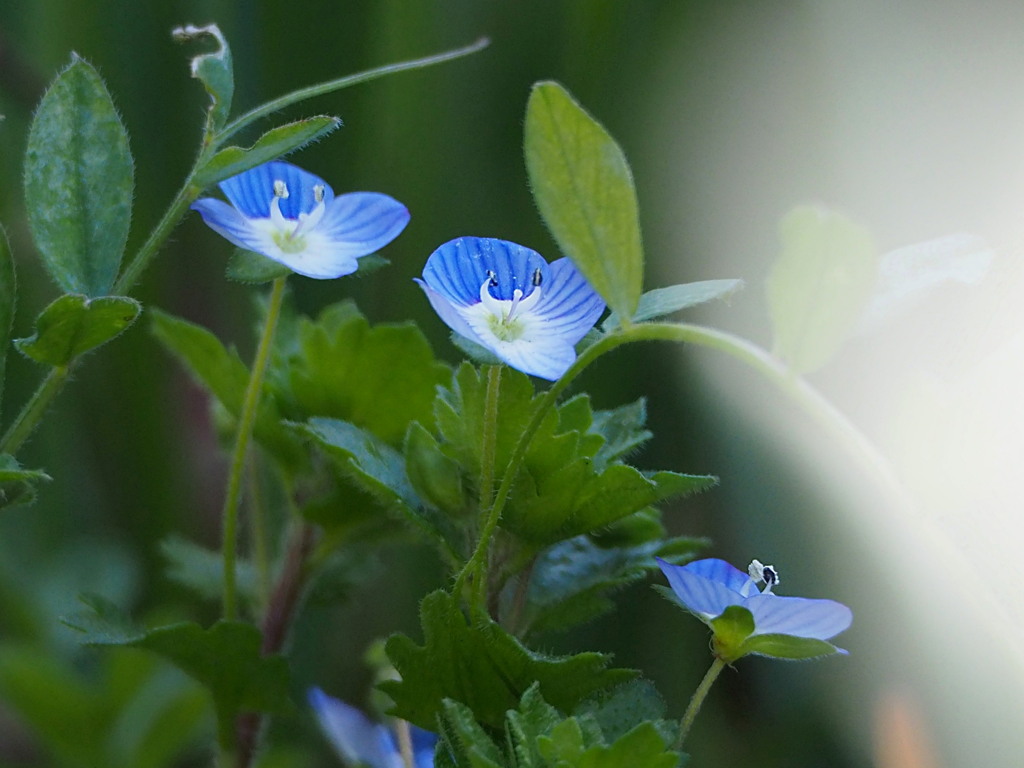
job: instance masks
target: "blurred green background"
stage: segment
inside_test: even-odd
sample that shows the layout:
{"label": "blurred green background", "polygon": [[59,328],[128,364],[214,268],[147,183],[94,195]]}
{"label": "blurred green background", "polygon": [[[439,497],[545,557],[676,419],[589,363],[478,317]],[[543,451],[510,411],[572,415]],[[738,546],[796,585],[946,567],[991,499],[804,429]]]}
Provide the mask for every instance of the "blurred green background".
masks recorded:
{"label": "blurred green background", "polygon": [[[171,42],[170,29],[184,23],[219,23],[235,55],[236,111],[310,83],[491,38],[490,48],[468,59],[359,86],[291,109],[285,118],[328,112],[344,119],[342,130],[292,158],[342,190],[381,190],[403,201],[413,213],[408,230],[384,252],[393,266],[359,280],[290,280],[296,305],[306,313],[350,295],[373,321],[416,320],[448,362],[460,357],[412,279],[435,246],[461,234],[512,239],[553,257],[556,249],[531,203],[521,149],[524,108],[532,82],[557,79],[617,138],[634,168],[648,260],[648,287],[702,279],[743,277],[748,291],[700,318],[770,343],[761,285],[777,247],[776,222],[793,204],[810,199],[837,205],[869,224],[884,249],[966,227],[1002,245],[1014,242],[1014,195],[992,196],[993,188],[1020,190],[1020,153],[985,160],[975,149],[1011,144],[1021,129],[1021,97],[1005,72],[1021,71],[1023,15],[1012,3],[996,4],[982,21],[948,3],[912,3],[897,11],[882,3],[722,2],[373,1],[5,0],[0,6],[0,214],[19,267],[20,306],[14,335],[30,335],[33,316],[57,294],[36,260],[22,209],[21,167],[28,122],[45,86],[75,51],[99,68],[124,119],[136,164],[136,203],[129,253],[141,243],[189,168],[202,123],[206,94],[187,72],[190,51]],[[646,395],[655,438],[636,462],[639,466],[721,475],[722,487],[667,512],[672,531],[713,537],[712,552],[742,566],[754,556],[781,568],[784,593],[841,599],[854,607],[856,627],[838,641],[854,655],[817,664],[782,665],[748,658],[722,677],[688,744],[701,767],[1015,765],[1020,711],[983,712],[984,727],[946,730],[958,701],[943,697],[947,674],[914,653],[915,631],[900,623],[907,595],[872,568],[875,553],[843,524],[843,492],[864,482],[855,469],[838,479],[780,450],[815,429],[764,386],[757,397],[792,432],[783,439],[723,392],[721,379],[754,377],[701,351],[647,347],[626,350],[594,367],[580,382],[604,408]],[[172,532],[216,546],[225,469],[203,395],[149,336],[145,321],[84,364],[21,459],[54,475],[34,507],[7,510],[0,519],[0,766],[90,765],[70,747],[49,752],[19,709],[98,713],[52,725],[57,744],[94,732],[111,702],[96,691],[120,685],[126,701],[146,657],[82,651],[55,618],[74,609],[78,591],[97,591],[151,620],[157,611],[211,622],[214,610],[164,579],[158,543]],[[372,673],[361,659],[369,642],[399,629],[417,636],[416,601],[442,577],[430,553],[403,541],[383,551],[368,580],[342,604],[309,604],[300,621],[293,650],[296,700],[310,683],[364,705]],[[622,593],[619,612],[568,637],[547,638],[548,650],[601,649],[654,679],[678,716],[708,662],[706,629],[673,609],[644,585]],[[229,246],[189,215],[134,293],[141,301],[206,325],[251,357],[254,290],[223,278]],[[167,693],[130,704],[136,714],[107,738],[126,754],[148,719],[193,730],[202,699],[177,675],[161,668]],[[335,765],[306,711],[275,725],[282,765]],[[904,716],[935,762],[892,762],[884,733]],[[20,357],[9,362],[5,419],[32,392],[40,373]],[[872,355],[859,348],[819,381],[825,390]],[[186,754],[182,764],[204,764],[202,751]]]}

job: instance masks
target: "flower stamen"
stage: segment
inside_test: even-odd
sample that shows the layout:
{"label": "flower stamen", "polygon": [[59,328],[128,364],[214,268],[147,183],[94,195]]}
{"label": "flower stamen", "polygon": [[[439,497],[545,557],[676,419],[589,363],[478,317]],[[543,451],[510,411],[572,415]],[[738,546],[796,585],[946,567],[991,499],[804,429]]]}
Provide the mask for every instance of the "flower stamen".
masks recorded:
{"label": "flower stamen", "polygon": [[780,581],[778,572],[773,565],[765,565],[755,558],[748,567],[748,573],[755,584],[764,582],[765,586],[761,594],[772,594],[772,590]]}

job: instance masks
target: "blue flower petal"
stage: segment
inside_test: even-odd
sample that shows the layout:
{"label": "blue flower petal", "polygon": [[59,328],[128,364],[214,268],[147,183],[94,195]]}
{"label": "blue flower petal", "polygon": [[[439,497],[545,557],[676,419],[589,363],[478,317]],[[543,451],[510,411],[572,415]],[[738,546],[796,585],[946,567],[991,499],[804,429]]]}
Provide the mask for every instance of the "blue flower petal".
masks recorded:
{"label": "blue flower petal", "polygon": [[706,558],[688,563],[682,567],[690,572],[721,583],[728,588],[746,597],[760,593],[755,583],[748,574],[736,568],[726,561],[716,558]]}
{"label": "blue flower petal", "polygon": [[410,218],[407,208],[396,200],[385,194],[368,192],[342,194],[334,199],[326,208],[323,218],[317,228],[333,241],[337,249],[357,258],[373,253],[392,241],[402,232]]}
{"label": "blue flower petal", "polygon": [[576,358],[573,346],[555,337],[542,337],[531,341],[497,342],[486,344],[497,356],[510,366],[522,372],[551,381],[557,380],[572,364]]}
{"label": "blue flower petal", "polygon": [[279,204],[281,212],[286,219],[297,219],[300,213],[308,213],[317,205],[314,188],[318,186],[323,187],[323,201],[328,204],[333,198],[333,192],[330,186],[319,177],[287,162],[273,161],[256,167],[221,182],[219,186],[232,205],[247,218],[268,218],[270,214],[270,205],[274,197],[274,185],[276,181],[283,181],[287,187],[288,197],[282,198]]}
{"label": "blue flower petal", "polygon": [[736,589],[728,585],[737,583],[736,574],[742,574],[726,562],[718,559],[709,559],[701,560],[682,566],[672,565],[658,558],[658,563],[674,592],[684,606],[690,611],[705,619],[716,618],[729,606],[743,604],[746,598]]}
{"label": "blue flower petal", "polygon": [[798,637],[827,640],[848,628],[852,622],[852,612],[846,605],[830,600],[781,596],[772,594],[759,594],[748,599],[744,604],[753,614],[755,622],[755,634],[782,634]]}
{"label": "blue flower petal", "polygon": [[253,228],[249,221],[233,207],[219,200],[212,198],[201,198],[192,203],[191,208],[199,213],[207,225],[212,229],[235,245],[248,250],[261,251],[265,250],[266,240],[265,236]]}
{"label": "blue flower petal", "polygon": [[432,288],[423,280],[414,277],[415,282],[423,289],[432,307],[442,320],[455,332],[467,338],[482,343],[478,338],[476,333],[463,316],[457,305],[453,304],[447,296]]}
{"label": "blue flower petal", "polygon": [[423,271],[423,279],[432,288],[456,304],[467,305],[479,302],[481,285],[488,279],[487,271],[491,270],[496,275],[497,285],[490,288],[491,295],[500,300],[512,300],[514,290],[519,288],[526,297],[533,291],[533,274],[540,268],[542,285],[547,283],[549,267],[542,257],[532,250],[511,242],[492,238],[461,237],[450,241],[437,248],[428,259]]}
{"label": "blue flower petal", "polygon": [[312,688],[307,692],[308,700],[316,715],[321,728],[343,759],[352,764],[365,764],[373,768],[402,768],[402,760],[393,736],[387,728],[371,721],[357,709],[326,694],[318,688]]}
{"label": "blue flower petal", "polygon": [[605,309],[605,303],[589,284],[569,258],[563,258],[549,264],[548,283],[541,286],[544,293],[534,312],[544,317],[546,330],[561,337],[567,344],[574,345],[580,341],[593,326]]}

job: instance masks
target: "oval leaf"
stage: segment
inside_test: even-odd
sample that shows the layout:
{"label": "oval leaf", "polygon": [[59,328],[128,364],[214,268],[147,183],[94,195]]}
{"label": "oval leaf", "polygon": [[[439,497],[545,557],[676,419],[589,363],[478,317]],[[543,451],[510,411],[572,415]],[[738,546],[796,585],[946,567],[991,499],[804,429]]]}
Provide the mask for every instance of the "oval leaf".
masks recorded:
{"label": "oval leaf", "polygon": [[42,99],[29,131],[25,165],[25,193],[31,232],[49,273],[66,293],[80,293],[92,297],[107,294],[116,278],[128,233],[133,189],[133,167],[126,133],[101,78],[91,65],[74,55],[71,63],[56,79]]}
{"label": "oval leaf", "polygon": [[214,51],[193,57],[191,64],[192,76],[200,80],[211,98],[208,127],[214,131],[219,130],[226,122],[230,111],[234,87],[232,57],[226,40],[216,24],[200,27],[189,25],[172,30],[172,37],[180,43],[207,37],[212,38],[218,47]]}
{"label": "oval leaf", "polygon": [[876,278],[878,258],[871,238],[867,231],[840,214],[820,207],[802,206],[794,209],[783,218],[780,228],[782,250],[768,278],[767,295],[774,332],[774,353],[786,362],[796,374],[808,373],[826,364],[849,334],[871,294]]}
{"label": "oval leaf", "polygon": [[340,127],[342,123],[339,118],[321,115],[279,126],[265,133],[249,148],[231,146],[218,151],[195,175],[195,184],[203,188],[285,155],[325,136]]}
{"label": "oval leaf", "polygon": [[129,327],[136,319],[141,311],[141,304],[128,297],[104,297],[92,299],[76,294],[69,294],[59,298],[43,310],[36,322],[36,333],[31,337],[16,340],[15,344],[19,351],[38,362],[58,367],[65,367],[75,358],[113,339]]}
{"label": "oval leaf", "polygon": [[622,150],[601,125],[585,112],[561,86],[551,81],[534,85],[527,107],[524,146],[527,168],[534,197],[542,216],[562,251],[569,256],[611,309],[621,317],[632,318],[641,294],[643,279],[643,258],[636,197],[631,171]]}
{"label": "oval leaf", "polygon": [[16,303],[16,277],[13,257],[4,229],[0,226],[0,402],[2,402],[2,395],[4,382],[7,351],[10,342],[12,325]]}
{"label": "oval leaf", "polygon": [[[738,279],[718,279],[675,285],[651,290],[641,296],[635,313],[632,318],[632,322],[642,322],[663,317],[672,313],[713,300],[726,298],[743,287],[743,281]],[[601,326],[606,333],[622,325],[616,313],[611,313]]]}

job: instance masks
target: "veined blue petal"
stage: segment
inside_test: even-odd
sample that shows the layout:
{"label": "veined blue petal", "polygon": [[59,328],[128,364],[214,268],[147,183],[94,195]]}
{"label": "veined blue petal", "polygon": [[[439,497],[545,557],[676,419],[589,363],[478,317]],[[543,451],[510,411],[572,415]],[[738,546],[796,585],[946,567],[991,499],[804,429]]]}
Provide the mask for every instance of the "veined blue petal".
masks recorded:
{"label": "veined blue petal", "polygon": [[286,219],[297,219],[300,213],[309,213],[317,204],[315,187],[323,187],[323,201],[328,204],[334,197],[331,187],[319,177],[287,162],[273,161],[258,166],[221,182],[219,186],[232,205],[244,216],[250,218],[267,218],[270,214],[270,204],[275,196],[274,186],[276,181],[283,181],[287,189],[288,196],[280,200],[280,211]]}
{"label": "veined blue petal", "polygon": [[357,258],[373,253],[389,243],[402,232],[410,218],[407,208],[396,200],[385,194],[368,192],[342,194],[336,197],[327,205],[323,218],[316,229],[335,243],[338,248]]}
{"label": "veined blue petal", "polygon": [[512,342],[498,342],[490,348],[508,365],[522,372],[551,381],[557,380],[575,361],[576,355],[572,346],[555,338],[542,338],[532,340],[520,340]]}
{"label": "veined blue petal", "polygon": [[462,307],[451,302],[447,296],[433,289],[423,280],[414,277],[415,282],[420,285],[427,297],[432,307],[442,320],[455,332],[478,343],[484,343],[469,324],[461,311]]}
{"label": "veined blue petal", "polygon": [[728,606],[744,604],[745,597],[737,590],[728,585],[725,580],[736,581],[726,569],[739,573],[735,568],[721,560],[712,559],[696,561],[684,566],[672,565],[658,558],[659,565],[674,592],[684,606],[692,612],[709,619],[719,616]]}
{"label": "veined blue petal", "polygon": [[212,229],[235,245],[248,250],[263,252],[266,244],[266,236],[261,232],[252,226],[251,221],[241,214],[233,207],[219,200],[212,198],[201,198],[192,203],[191,208],[200,213],[205,223]]}
{"label": "veined blue petal", "polygon": [[364,763],[372,768],[402,768],[402,760],[391,732],[382,725],[372,722],[356,708],[326,694],[318,688],[311,688],[308,693],[308,700],[315,713],[322,730],[344,760],[352,764]]}
{"label": "veined blue petal", "polygon": [[548,281],[541,299],[535,309],[536,313],[544,318],[547,331],[558,335],[571,345],[575,345],[594,325],[605,309],[604,302],[569,259],[563,258],[550,263]]}
{"label": "veined blue petal", "polygon": [[524,297],[533,291],[533,275],[540,269],[542,286],[548,281],[548,265],[541,256],[532,250],[511,242],[492,238],[461,237],[450,241],[437,248],[428,259],[423,274],[423,280],[435,290],[457,304],[469,305],[479,301],[481,285],[488,279],[488,270],[492,271],[498,285],[490,286],[490,294],[499,300],[511,300],[516,289],[522,290]]}
{"label": "veined blue petal", "polygon": [[759,594],[748,599],[744,604],[753,614],[755,622],[755,634],[781,634],[799,637],[826,640],[847,629],[852,624],[852,611],[843,604],[828,599],[813,599],[765,594]]}
{"label": "veined blue petal", "polygon": [[706,558],[688,563],[680,567],[689,572],[720,583],[744,597],[759,594],[756,585],[747,573],[739,570],[726,561],[718,558]]}

